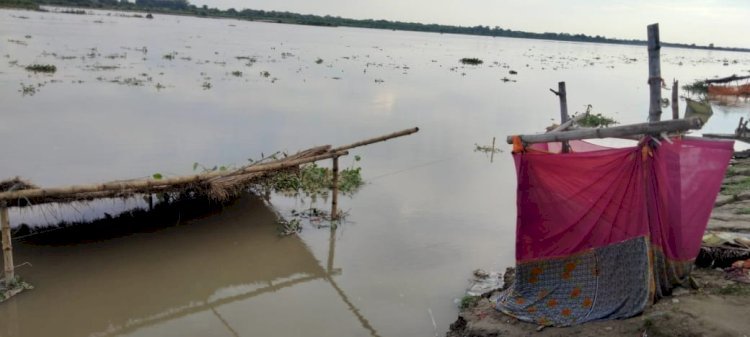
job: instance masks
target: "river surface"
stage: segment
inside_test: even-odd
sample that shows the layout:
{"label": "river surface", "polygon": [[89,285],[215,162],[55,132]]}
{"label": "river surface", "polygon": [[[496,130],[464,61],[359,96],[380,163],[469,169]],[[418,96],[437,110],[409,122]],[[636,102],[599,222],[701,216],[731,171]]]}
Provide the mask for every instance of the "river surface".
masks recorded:
{"label": "river surface", "polygon": [[[418,125],[420,133],[354,150],[340,165],[362,167],[366,186],[339,201],[347,220],[333,230],[306,221],[299,236],[277,237],[275,217],[312,206],[327,209],[326,199],[314,201],[273,195],[269,203],[248,194],[215,214],[160,229],[104,240],[52,245],[21,238],[15,244],[17,273],[37,287],[0,305],[0,336],[441,336],[455,318],[471,270],[503,270],[514,263],[515,175],[505,135],[539,132],[559,118],[558,99],[547,90],[566,80],[570,112],[582,112],[586,105],[625,124],[646,121],[648,106],[646,47],[640,47],[344,28],[330,28],[160,15],[151,20],[100,10],[86,15],[0,10],[0,140],[0,178],[22,176],[43,187],[152,176],[155,172],[167,176],[193,173],[193,165],[239,165],[277,151],[293,152],[320,144],[341,145]],[[750,54],[663,48],[662,73],[669,87],[673,77],[684,83],[707,77],[749,74]],[[100,218],[105,211],[142,205],[143,201],[131,200],[11,211],[12,226]],[[714,106],[715,113],[704,132],[733,132],[740,117],[749,117],[745,102],[732,100]],[[23,69],[29,64],[55,64],[55,74],[34,74]],[[502,151],[494,156],[474,151],[476,145],[491,145],[493,137]],[[482,66],[462,66],[459,58],[480,57]]]}

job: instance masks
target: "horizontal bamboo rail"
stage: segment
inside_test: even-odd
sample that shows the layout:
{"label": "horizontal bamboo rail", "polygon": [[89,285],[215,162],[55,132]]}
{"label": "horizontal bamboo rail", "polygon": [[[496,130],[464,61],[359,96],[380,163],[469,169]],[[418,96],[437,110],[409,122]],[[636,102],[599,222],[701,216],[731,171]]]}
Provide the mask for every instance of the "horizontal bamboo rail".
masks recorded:
{"label": "horizontal bamboo rail", "polygon": [[53,197],[74,194],[102,192],[113,192],[118,193],[124,190],[136,190],[156,188],[174,185],[182,185],[201,182],[211,178],[241,174],[245,174],[269,171],[279,170],[339,156],[344,156],[348,154],[347,150],[338,152],[330,152],[305,158],[258,165],[250,166],[237,172],[225,172],[217,171],[194,175],[184,176],[162,179],[146,179],[127,181],[118,181],[99,184],[79,185],[65,187],[29,189],[25,190],[5,192],[0,193],[0,201],[5,201],[28,198]]}
{"label": "horizontal bamboo rail", "polygon": [[[536,143],[557,142],[576,140],[602,138],[615,138],[643,134],[660,134],[664,132],[681,132],[693,129],[699,129],[703,126],[699,118],[694,118],[663,121],[627,125],[605,128],[595,128],[531,135],[520,135],[522,142],[528,144]],[[513,136],[508,136],[506,140],[508,144],[513,144]]]}
{"label": "horizontal bamboo rail", "polygon": [[[275,159],[269,162],[252,164],[232,171],[218,171],[160,179],[141,179],[114,181],[97,184],[76,185],[64,187],[40,188],[0,192],[0,202],[9,201],[8,207],[13,207],[13,201],[25,200],[37,203],[57,202],[61,199],[68,199],[63,201],[87,200],[101,198],[125,196],[136,193],[157,193],[186,187],[192,185],[209,184],[216,189],[226,188],[250,181],[268,172],[293,168],[303,164],[344,156],[348,154],[348,150],[354,148],[412,134],[420,130],[416,127],[369,139],[336,148],[329,145],[314,147],[282,159]],[[225,195],[224,192],[217,195]]]}
{"label": "horizontal bamboo rail", "polygon": [[386,135],[365,140],[347,145],[338,147],[331,151],[343,151],[358,147],[367,145],[383,141],[412,134],[418,132],[420,128],[416,127],[414,128],[408,129]]}

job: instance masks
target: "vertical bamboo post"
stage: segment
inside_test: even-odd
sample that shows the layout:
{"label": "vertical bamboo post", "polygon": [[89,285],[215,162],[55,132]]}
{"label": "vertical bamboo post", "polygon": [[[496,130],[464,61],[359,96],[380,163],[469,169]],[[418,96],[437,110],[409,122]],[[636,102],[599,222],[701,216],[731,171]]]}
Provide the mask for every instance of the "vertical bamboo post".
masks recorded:
{"label": "vertical bamboo post", "polygon": [[735,135],[736,137],[740,137],[742,134],[743,129],[743,125],[744,117],[741,117],[739,121],[738,127],[737,127],[735,131]]}
{"label": "vertical bamboo post", "polygon": [[332,175],[333,173],[332,182],[332,197],[331,220],[338,220],[338,209],[337,211],[338,203],[338,183],[339,173],[338,156],[335,156],[332,158],[333,162]]}
{"label": "vertical bamboo post", "polygon": [[[561,125],[567,122],[570,118],[568,114],[567,98],[566,89],[566,85],[564,81],[558,83],[558,89],[557,94],[559,98],[560,103]],[[562,141],[562,152],[566,153],[570,152],[570,146],[568,141]]]}
{"label": "vertical bamboo post", "polygon": [[649,78],[650,95],[649,114],[648,122],[653,122],[660,121],[662,111],[661,108],[661,81],[662,83],[660,67],[660,46],[659,28],[658,23],[647,26],[648,41]]}
{"label": "vertical bamboo post", "polygon": [[493,137],[492,142],[491,159],[491,163],[493,163],[494,159],[495,147],[496,137]]}
{"label": "vertical bamboo post", "polygon": [[11,238],[10,225],[8,213],[7,203],[4,201],[0,203],[0,229],[2,237],[2,244],[4,268],[4,273],[5,285],[8,286],[15,280]]}
{"label": "vertical bamboo post", "polygon": [[678,80],[674,79],[673,78],[672,93],[672,115],[673,119],[679,119],[679,95],[678,97],[679,84]]}

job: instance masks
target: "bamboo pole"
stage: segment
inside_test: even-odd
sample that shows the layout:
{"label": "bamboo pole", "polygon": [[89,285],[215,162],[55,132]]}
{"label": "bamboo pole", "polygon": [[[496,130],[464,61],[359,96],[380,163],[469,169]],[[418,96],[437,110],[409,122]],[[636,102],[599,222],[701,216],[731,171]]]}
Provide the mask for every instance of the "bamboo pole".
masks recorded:
{"label": "bamboo pole", "polygon": [[[550,90],[554,93],[559,97],[560,105],[561,122],[561,126],[566,123],[570,120],[568,113],[566,90],[566,85],[564,81],[558,83],[558,91]],[[562,145],[562,153],[566,153],[570,152],[570,147],[569,142],[563,140]]]}
{"label": "bamboo pole", "polygon": [[[597,128],[583,129],[561,132],[554,132],[542,134],[530,135],[521,135],[521,140],[525,143],[529,144],[534,143],[559,142],[569,140],[576,140],[598,138],[615,138],[619,137],[643,134],[659,134],[663,132],[680,132],[692,129],[698,129],[703,125],[699,118],[693,116],[693,118],[626,125],[606,128]],[[508,136],[506,140],[509,145],[513,143],[513,136]]]}
{"label": "bamboo pole", "polygon": [[339,168],[338,157],[333,157],[332,162],[333,160],[332,175],[333,173],[332,182],[332,197],[331,220],[338,220],[338,194],[339,172]]}
{"label": "bamboo pole", "polygon": [[63,199],[81,200],[85,199],[115,197],[123,193],[149,193],[155,190],[175,188],[185,185],[205,183],[212,183],[218,180],[233,180],[236,175],[242,181],[256,173],[280,170],[297,166],[308,163],[347,155],[349,149],[416,133],[420,129],[415,127],[386,135],[369,139],[332,149],[330,145],[315,147],[301,152],[286,158],[266,163],[258,163],[246,166],[233,171],[219,171],[161,179],[140,179],[121,181],[115,181],[98,184],[91,184],[52,188],[41,188],[12,191],[0,192],[0,201],[13,201],[25,199],[36,203],[59,202],[56,198]]}
{"label": "bamboo pole", "polygon": [[672,115],[673,119],[679,119],[679,95],[678,97],[679,84],[678,80],[674,79],[673,78],[672,93]]}
{"label": "bamboo pole", "polygon": [[156,188],[173,185],[178,185],[202,182],[211,178],[234,175],[278,170],[312,162],[328,159],[339,156],[347,155],[348,151],[336,151],[299,159],[291,160],[283,160],[265,164],[250,166],[240,170],[227,173],[218,171],[194,175],[176,177],[157,180],[151,179],[147,179],[127,181],[120,181],[97,184],[82,185],[54,188],[43,188],[4,192],[0,193],[0,201],[6,201],[26,198],[55,197],[65,196],[83,193],[102,192],[111,192],[115,194],[125,190],[139,190]]}
{"label": "bamboo pole", "polygon": [[420,128],[416,127],[414,128],[408,129],[386,135],[365,140],[354,143],[336,148],[330,151],[334,152],[345,151],[353,148],[371,144],[387,140],[412,134],[418,132]]}
{"label": "bamboo pole", "polygon": [[11,283],[13,283],[15,279],[12,246],[12,242],[10,228],[10,223],[8,215],[8,210],[6,201],[5,202],[0,203],[0,230],[2,237],[2,244],[4,268],[4,278],[6,287],[10,287]]}
{"label": "bamboo pole", "polygon": [[658,23],[647,26],[648,42],[649,78],[648,82],[650,90],[649,113],[648,121],[653,122],[660,121],[662,111],[661,108],[661,85],[660,52],[661,44],[660,46],[659,28]]}
{"label": "bamboo pole", "polygon": [[495,146],[496,141],[496,137],[493,137],[492,142],[491,160],[491,164],[492,163],[494,162]]}

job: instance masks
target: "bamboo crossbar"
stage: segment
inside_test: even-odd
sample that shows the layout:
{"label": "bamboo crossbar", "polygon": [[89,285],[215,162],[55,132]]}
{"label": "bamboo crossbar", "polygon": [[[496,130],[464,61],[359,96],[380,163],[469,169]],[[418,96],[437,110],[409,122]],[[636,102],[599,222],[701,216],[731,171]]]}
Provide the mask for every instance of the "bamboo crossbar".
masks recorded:
{"label": "bamboo crossbar", "polygon": [[418,132],[420,128],[416,127],[396,132],[386,135],[365,140],[354,143],[347,145],[338,147],[330,151],[338,152],[336,151],[345,151],[354,148],[371,144],[379,142],[412,134]]}
{"label": "bamboo crossbar", "polygon": [[291,160],[285,160],[259,165],[249,166],[239,170],[227,172],[217,171],[207,173],[162,179],[146,179],[127,181],[118,181],[99,184],[79,185],[65,187],[29,189],[25,190],[5,192],[0,193],[0,201],[7,201],[28,198],[57,197],[68,195],[72,196],[78,194],[102,192],[102,197],[109,192],[115,195],[124,191],[137,192],[145,190],[178,185],[183,185],[202,182],[212,178],[278,170],[335,157],[348,155],[348,151],[337,151]]}
{"label": "bamboo crossbar", "polygon": [[102,198],[128,196],[140,193],[157,193],[177,190],[195,185],[205,189],[209,188],[221,198],[229,194],[228,189],[239,188],[238,184],[248,183],[266,173],[297,167],[301,165],[322,160],[335,158],[347,155],[350,149],[412,134],[420,130],[416,127],[369,139],[336,148],[328,145],[314,147],[282,159],[276,159],[266,162],[257,162],[231,171],[218,171],[160,179],[141,179],[114,181],[97,184],[91,184],[49,188],[38,188],[0,192],[0,202],[11,202],[20,200],[33,201],[37,204],[42,203],[65,201],[81,201]]}
{"label": "bamboo crossbar", "polygon": [[[701,120],[696,117],[686,119],[680,119],[627,125],[605,128],[580,129],[576,130],[532,135],[520,135],[522,142],[526,144],[539,143],[601,138],[616,138],[626,136],[645,134],[660,134],[664,132],[681,132],[693,129],[699,129],[703,126]],[[508,144],[513,144],[513,136],[508,136],[506,140]]]}

